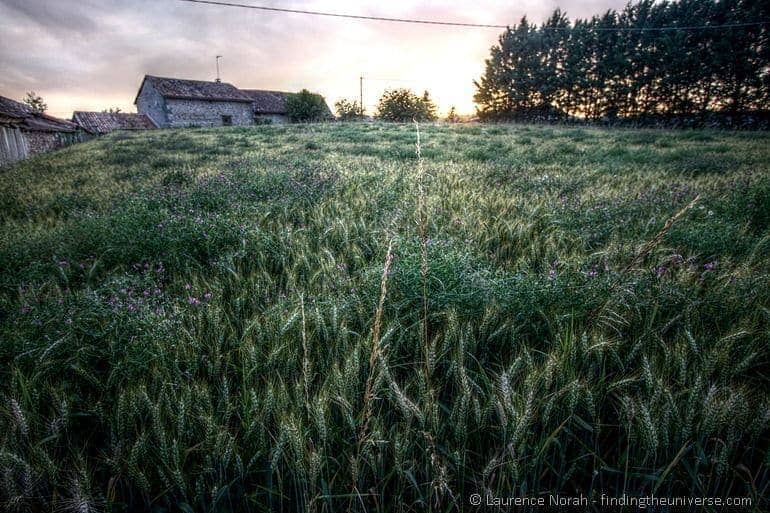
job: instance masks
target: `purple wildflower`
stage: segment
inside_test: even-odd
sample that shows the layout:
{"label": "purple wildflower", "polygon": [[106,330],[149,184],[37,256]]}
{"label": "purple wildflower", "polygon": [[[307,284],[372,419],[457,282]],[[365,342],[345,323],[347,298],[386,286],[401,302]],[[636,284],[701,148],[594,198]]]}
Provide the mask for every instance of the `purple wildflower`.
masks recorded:
{"label": "purple wildflower", "polygon": [[190,296],[188,299],[189,304],[192,305],[196,306],[200,304],[200,300],[195,297]]}
{"label": "purple wildflower", "polygon": [[186,283],[184,287],[185,289],[186,290],[190,290],[192,288],[190,284],[188,282],[187,285]]}
{"label": "purple wildflower", "polygon": [[704,269],[707,271],[711,271],[715,269],[716,267],[716,263],[714,262],[709,262],[704,265]]}
{"label": "purple wildflower", "polygon": [[208,292],[204,294],[204,299],[207,301],[211,300],[213,296],[211,292]]}
{"label": "purple wildflower", "polygon": [[665,266],[661,265],[662,266],[658,266],[656,270],[656,275],[659,277],[665,274],[667,270]]}

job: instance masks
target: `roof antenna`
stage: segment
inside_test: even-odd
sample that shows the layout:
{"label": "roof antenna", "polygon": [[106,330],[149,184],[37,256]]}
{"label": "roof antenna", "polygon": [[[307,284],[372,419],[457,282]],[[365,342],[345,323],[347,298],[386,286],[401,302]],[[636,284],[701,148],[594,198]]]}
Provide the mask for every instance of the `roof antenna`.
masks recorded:
{"label": "roof antenna", "polygon": [[216,58],[216,63],[217,75],[216,82],[219,83],[221,82],[220,75],[219,64],[219,60],[222,56],[221,55],[217,55]]}

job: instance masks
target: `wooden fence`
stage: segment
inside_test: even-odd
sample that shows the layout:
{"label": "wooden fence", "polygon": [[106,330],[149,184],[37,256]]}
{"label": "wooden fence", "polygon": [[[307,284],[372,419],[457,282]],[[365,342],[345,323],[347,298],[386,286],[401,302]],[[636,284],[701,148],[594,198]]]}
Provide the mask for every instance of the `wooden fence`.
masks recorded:
{"label": "wooden fence", "polygon": [[0,126],[0,166],[4,166],[27,157],[29,152],[28,146],[25,137],[20,129],[6,126]]}

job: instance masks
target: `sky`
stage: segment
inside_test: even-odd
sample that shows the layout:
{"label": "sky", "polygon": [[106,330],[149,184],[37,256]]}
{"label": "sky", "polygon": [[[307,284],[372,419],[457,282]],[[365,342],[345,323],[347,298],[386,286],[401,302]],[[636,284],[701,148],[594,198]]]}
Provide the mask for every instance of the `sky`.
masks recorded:
{"label": "sky", "polygon": [[[113,108],[135,113],[134,99],[144,74],[202,80],[216,79],[215,55],[220,55],[221,80],[242,88],[296,91],[305,88],[323,94],[331,108],[339,98],[359,99],[359,77],[363,75],[364,107],[371,113],[384,89],[406,87],[418,92],[428,89],[444,115],[452,105],[462,114],[473,114],[474,79],[480,78],[491,46],[495,44],[502,29],[449,27],[332,18],[195,4],[174,0],[0,0],[0,95],[21,101],[28,90],[43,96],[52,115],[69,118],[74,110],[98,111]],[[240,0],[236,3],[372,16],[408,18],[503,25],[515,24],[524,16],[540,24],[558,6],[572,19],[588,17],[612,9],[622,9],[627,0],[485,0],[469,1],[447,0]]]}

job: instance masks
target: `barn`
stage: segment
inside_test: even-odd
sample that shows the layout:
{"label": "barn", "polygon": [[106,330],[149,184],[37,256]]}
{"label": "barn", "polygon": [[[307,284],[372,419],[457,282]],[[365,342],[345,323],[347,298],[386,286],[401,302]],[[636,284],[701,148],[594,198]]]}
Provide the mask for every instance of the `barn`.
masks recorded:
{"label": "barn", "polygon": [[88,133],[92,135],[103,135],[117,130],[126,131],[149,130],[158,128],[149,117],[143,114],[104,112],[96,112],[74,111],[72,121],[76,123]]}
{"label": "barn", "polygon": [[289,93],[277,91],[246,89],[240,90],[251,99],[253,107],[255,123],[283,123],[288,121],[286,107],[286,98]]}
{"label": "barn", "polygon": [[159,127],[208,127],[215,126],[250,125],[254,123],[253,107],[251,98],[231,84],[225,83],[159,77],[147,75],[143,80],[135,101],[138,113],[146,115]]}
{"label": "barn", "polygon": [[[186,127],[241,126],[270,123],[283,123],[288,121],[286,100],[292,93],[278,91],[249,89],[240,89],[229,83],[169,78],[145,75],[134,103],[139,113],[147,116],[159,127]],[[328,119],[334,118],[330,110],[326,107]]]}
{"label": "barn", "polygon": [[34,111],[25,104],[0,96],[0,167],[39,154],[54,150],[82,140],[83,135],[75,123]]}

